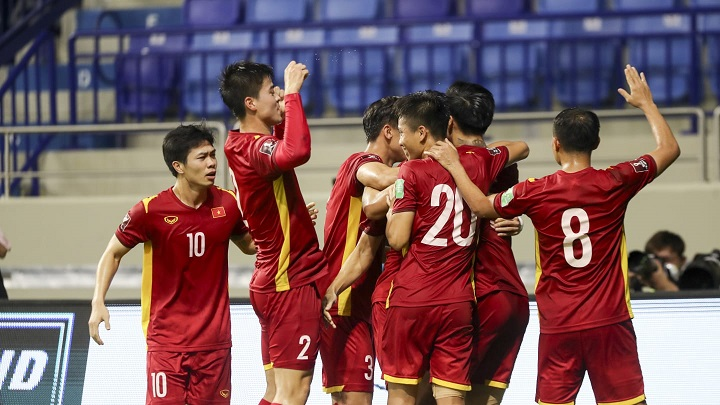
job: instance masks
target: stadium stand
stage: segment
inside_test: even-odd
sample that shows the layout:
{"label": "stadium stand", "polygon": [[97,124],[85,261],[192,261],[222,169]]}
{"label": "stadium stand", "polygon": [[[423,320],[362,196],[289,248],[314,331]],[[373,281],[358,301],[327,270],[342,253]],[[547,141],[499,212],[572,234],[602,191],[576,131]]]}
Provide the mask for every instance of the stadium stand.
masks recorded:
{"label": "stadium stand", "polygon": [[185,22],[194,27],[210,27],[214,28],[228,26],[232,26],[242,22],[242,0],[185,0],[183,10]]}
{"label": "stadium stand", "polygon": [[[282,21],[287,22],[301,22],[307,20],[310,13],[311,3],[307,0],[247,0],[246,9],[246,22],[253,23],[269,23]],[[233,1],[240,2],[238,0]]]}
{"label": "stadium stand", "polygon": [[501,15],[504,16],[518,16],[527,12],[527,5],[525,0],[466,0],[465,5],[465,15],[468,16],[481,17]]}
{"label": "stadium stand", "polygon": [[456,2],[453,0],[395,0],[394,5],[394,17],[400,19],[432,18],[436,19],[455,15],[456,11]]}
{"label": "stadium stand", "polygon": [[601,10],[604,3],[600,0],[589,0],[585,1],[569,0],[537,0],[536,11],[540,14],[564,14],[594,13]]}

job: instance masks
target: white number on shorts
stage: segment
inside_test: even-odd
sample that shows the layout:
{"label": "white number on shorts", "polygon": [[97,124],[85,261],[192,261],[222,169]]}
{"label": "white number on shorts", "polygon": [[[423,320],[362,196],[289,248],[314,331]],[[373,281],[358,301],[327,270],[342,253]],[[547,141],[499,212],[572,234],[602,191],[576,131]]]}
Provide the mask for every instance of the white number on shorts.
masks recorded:
{"label": "white number on shorts", "polygon": [[373,356],[369,355],[366,355],[365,360],[367,364],[369,372],[364,373],[364,376],[366,380],[371,381],[373,380],[373,375],[374,369]]}
{"label": "white number on shorts", "polygon": [[199,232],[194,234],[190,233],[186,234],[189,240],[189,257],[199,257],[204,255],[205,249],[205,236],[203,232]]}
{"label": "white number on shorts", "polygon": [[459,246],[468,246],[472,243],[475,231],[476,215],[472,212],[469,233],[466,238],[461,235],[464,204],[461,194],[457,189],[453,192],[452,188],[448,185],[444,184],[438,184],[433,189],[431,197],[431,206],[436,207],[440,205],[440,197],[443,192],[446,196],[446,202],[443,211],[431,228],[423,238],[421,242],[426,245],[443,247],[447,247],[447,238],[437,238],[438,234],[445,226],[454,210],[452,240]]}
{"label": "white number on shorts", "polygon": [[[586,211],[580,208],[572,208],[563,212],[561,223],[563,232],[565,235],[563,242],[563,249],[565,258],[568,264],[573,267],[578,268],[584,267],[590,263],[592,256],[592,248],[590,239],[588,233],[590,228],[588,215]],[[576,258],[574,251],[574,242],[577,240],[581,241],[582,253],[581,257]],[[580,227],[578,232],[574,232],[571,227],[571,222],[572,218],[578,218]]]}
{"label": "white number on shorts", "polygon": [[299,360],[308,360],[308,357],[306,353],[309,348],[311,341],[310,337],[307,335],[302,335],[299,340],[299,344],[304,346],[300,352],[297,358]]}
{"label": "white number on shorts", "polygon": [[165,372],[159,372],[157,373],[151,373],[151,377],[152,393],[153,397],[158,398],[164,398],[167,393],[167,380]]}

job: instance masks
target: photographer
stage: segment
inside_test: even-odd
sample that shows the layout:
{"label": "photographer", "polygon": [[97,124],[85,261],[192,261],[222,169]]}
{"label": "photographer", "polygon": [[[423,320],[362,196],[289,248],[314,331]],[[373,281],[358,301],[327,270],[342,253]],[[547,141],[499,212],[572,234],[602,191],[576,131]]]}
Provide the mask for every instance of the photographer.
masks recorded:
{"label": "photographer", "polygon": [[645,253],[652,254],[657,258],[666,264],[671,274],[673,281],[678,282],[682,273],[685,269],[687,262],[685,255],[685,241],[677,234],[667,230],[663,230],[655,233],[647,242],[645,246]]}
{"label": "photographer", "polygon": [[670,268],[671,266],[662,259],[651,253],[649,254],[637,250],[630,252],[628,258],[628,276],[631,290],[639,292],[672,291],[679,291],[679,287],[672,277]]}

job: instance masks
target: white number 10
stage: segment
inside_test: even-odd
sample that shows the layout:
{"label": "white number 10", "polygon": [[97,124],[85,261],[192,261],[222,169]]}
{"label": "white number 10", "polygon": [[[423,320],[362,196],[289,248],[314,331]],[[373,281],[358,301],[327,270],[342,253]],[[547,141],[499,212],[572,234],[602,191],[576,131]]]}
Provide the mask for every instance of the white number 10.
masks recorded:
{"label": "white number 10", "polygon": [[199,257],[203,255],[205,250],[205,236],[203,232],[199,232],[194,234],[190,233],[186,234],[189,240],[189,257]]}

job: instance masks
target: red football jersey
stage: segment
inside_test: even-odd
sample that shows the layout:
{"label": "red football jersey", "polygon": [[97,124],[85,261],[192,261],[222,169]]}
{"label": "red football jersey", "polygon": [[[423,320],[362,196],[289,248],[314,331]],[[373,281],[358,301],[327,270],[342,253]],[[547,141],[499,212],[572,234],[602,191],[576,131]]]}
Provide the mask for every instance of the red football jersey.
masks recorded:
{"label": "red football jersey", "polygon": [[[450,174],[436,161],[428,158],[408,161],[400,169],[396,186],[396,198],[392,213],[411,211],[415,213],[408,253],[404,259],[400,270],[394,279],[389,306],[417,306],[438,305],[475,300],[472,283],[472,259],[476,246],[475,236],[477,219],[463,200]],[[492,182],[508,161],[508,149],[504,147],[491,149],[463,146],[458,148],[461,163],[474,183],[486,193]]]}
{"label": "red football jersey", "polygon": [[376,281],[376,285],[371,298],[372,303],[380,302],[385,303],[387,308],[390,293],[393,283],[394,278],[400,269],[404,254],[391,248],[385,253],[385,261],[382,272]]}
{"label": "red football jersey", "polygon": [[142,308],[142,323],[149,351],[202,351],[231,347],[228,281],[228,248],[231,235],[242,235],[247,232],[233,194],[229,191],[215,187],[211,187],[206,200],[197,210],[182,203],[170,188],[153,197],[146,198],[132,207],[115,233],[120,242],[129,248],[144,242],[141,304]]}
{"label": "red football jersey", "polygon": [[[342,265],[353,251],[362,232],[365,227],[366,217],[362,209],[362,198],[364,186],[357,178],[358,169],[365,163],[383,161],[378,155],[364,152],[352,154],[342,165],[339,170],[327,204],[324,232],[324,244],[323,251],[328,264],[329,273],[322,284],[320,290],[324,292],[338,274]],[[370,321],[371,315],[371,303],[370,298],[381,269],[381,255],[376,255],[374,262],[364,275],[351,286],[338,296],[337,302],[330,311],[332,315],[355,316]]]}
{"label": "red football jersey", "polygon": [[[327,271],[326,263],[319,245],[316,233],[299,187],[295,170],[281,171],[275,163],[274,153],[279,143],[285,141],[275,136],[230,131],[224,148],[241,210],[245,218],[258,251],[255,268],[250,285],[252,291],[264,293],[287,290],[308,284],[324,276]],[[286,98],[286,121],[284,125],[284,137],[292,131],[307,130],[307,124],[299,97]]]}
{"label": "red football jersey", "polygon": [[601,171],[591,167],[575,173],[560,171],[539,179],[529,179],[496,196],[493,204],[500,216],[513,217],[524,213],[530,217],[536,229],[537,282],[535,291],[542,333],[564,333],[608,325],[632,318],[627,277],[627,251],[623,222],[628,202],[637,192],[654,179],[657,170],[653,157],[646,155],[633,161],[625,162]]}
{"label": "red football jersey", "polygon": [[[502,237],[491,227],[489,220],[482,220],[480,227],[478,244],[474,270],[475,286],[475,291],[478,298],[495,291],[505,291],[527,297],[527,291],[520,277],[511,246],[510,238]],[[490,188],[490,193],[502,192],[518,183],[518,172],[517,163],[502,170]]]}

